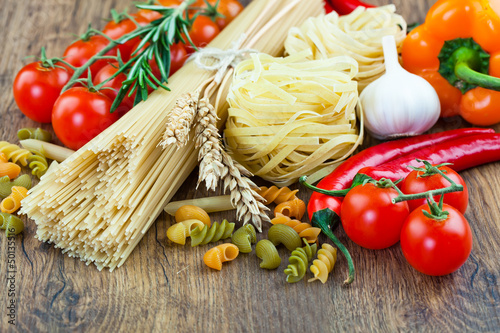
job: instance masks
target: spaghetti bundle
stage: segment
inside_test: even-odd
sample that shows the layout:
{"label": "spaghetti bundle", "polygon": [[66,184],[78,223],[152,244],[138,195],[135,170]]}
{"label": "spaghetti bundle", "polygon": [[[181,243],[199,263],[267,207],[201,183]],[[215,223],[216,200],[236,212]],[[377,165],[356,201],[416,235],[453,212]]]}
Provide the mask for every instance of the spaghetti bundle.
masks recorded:
{"label": "spaghetti bundle", "polygon": [[355,78],[359,83],[358,87],[360,92],[370,83],[384,74],[385,70],[382,43],[382,37],[389,35],[394,35],[399,50],[406,35],[407,24],[402,16],[395,14],[396,9],[394,5],[381,6],[383,7],[369,8],[359,7],[348,15],[340,16],[335,12],[325,15],[309,19],[299,27],[291,28],[285,44],[286,52],[291,55],[307,50],[311,51],[310,59],[324,59],[344,55],[348,55],[354,58],[359,64],[359,72]]}
{"label": "spaghetti bundle", "polygon": [[[188,63],[169,79],[172,92],[161,90],[153,92],[146,101],[139,104],[118,121],[45,175],[22,203],[22,211],[37,223],[37,238],[42,241],[52,243],[70,256],[79,258],[88,263],[93,262],[99,270],[107,266],[111,270],[122,265],[165,206],[197,164],[197,153],[191,141],[179,149],[171,145],[164,150],[157,146],[161,139],[167,119],[178,97],[185,93],[194,91],[213,77],[213,73],[199,69],[192,63]],[[293,0],[254,0],[209,46],[226,49],[245,32],[248,39],[256,41],[252,47],[274,55],[280,54],[287,30],[292,26],[301,23],[308,17],[322,13],[322,2],[318,0],[307,1]],[[226,89],[212,89],[210,97],[216,108],[219,117],[225,120],[227,105],[217,102],[226,100]]]}
{"label": "spaghetti bundle", "polygon": [[361,141],[358,131],[355,111],[358,98],[357,83],[352,80],[358,72],[357,62],[352,58],[345,56],[313,61],[305,59],[311,54],[309,49],[282,59],[263,54],[252,54],[252,58],[241,62],[236,68],[228,100],[230,105],[228,118],[224,134],[227,146],[235,159],[253,173],[280,186],[286,186],[295,182],[303,175],[309,175],[322,168],[334,164],[350,155]]}

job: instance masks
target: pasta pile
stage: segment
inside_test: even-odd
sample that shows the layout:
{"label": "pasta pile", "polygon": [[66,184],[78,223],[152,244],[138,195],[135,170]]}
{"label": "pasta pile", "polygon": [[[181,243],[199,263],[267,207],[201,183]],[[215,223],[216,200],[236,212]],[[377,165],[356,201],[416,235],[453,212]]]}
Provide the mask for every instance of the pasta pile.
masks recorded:
{"label": "pasta pile", "polygon": [[[180,186],[197,164],[197,153],[192,141],[180,149],[172,145],[163,150],[157,146],[161,139],[170,112],[175,105],[176,99],[187,92],[193,92],[214,78],[214,73],[197,68],[193,62],[189,62],[169,79],[170,92],[161,89],[152,93],[145,102],[139,104],[118,121],[60,164],[51,172],[43,176],[39,184],[32,189],[29,197],[23,200],[22,212],[34,220],[37,226],[37,238],[41,241],[52,243],[70,256],[79,258],[88,263],[94,263],[99,270],[107,267],[113,270],[123,264]],[[232,22],[231,28],[225,29],[210,43],[211,47],[226,49],[244,33],[251,45],[243,43],[242,48],[250,47],[275,55],[281,53],[287,29],[323,12],[321,0],[302,1],[298,0],[255,0]],[[227,106],[224,102],[227,89],[214,89],[210,97],[220,118],[225,119]]]}
{"label": "pasta pile", "polygon": [[355,109],[358,101],[357,83],[352,80],[358,72],[358,65],[353,58],[345,56],[313,61],[307,59],[311,54],[310,49],[285,58],[277,58],[264,54],[252,54],[251,58],[240,63],[235,70],[233,81],[228,98],[229,105],[228,118],[224,132],[226,146],[235,159],[254,174],[282,187],[296,182],[301,175],[308,175],[347,157],[353,152],[362,139],[362,135],[358,135],[356,113]]}
{"label": "pasta pile", "polygon": [[390,5],[374,8],[359,7],[349,15],[339,16],[336,12],[314,18],[310,18],[298,28],[291,28],[285,44],[286,52],[292,55],[308,50],[312,53],[309,59],[325,59],[342,55],[348,55],[354,58],[359,64],[359,73],[354,77],[359,83],[360,92],[370,83],[385,73],[384,59],[381,40],[383,36],[391,35],[395,37],[399,50],[406,36],[407,24],[402,16],[395,14],[395,5]]}

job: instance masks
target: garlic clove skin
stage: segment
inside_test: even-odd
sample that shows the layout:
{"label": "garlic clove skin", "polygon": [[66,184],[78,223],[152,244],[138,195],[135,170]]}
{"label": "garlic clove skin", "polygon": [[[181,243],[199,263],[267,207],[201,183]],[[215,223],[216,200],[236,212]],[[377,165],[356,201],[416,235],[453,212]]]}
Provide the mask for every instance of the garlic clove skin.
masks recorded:
{"label": "garlic clove skin", "polygon": [[430,129],[437,121],[440,115],[440,103],[439,98],[435,90],[426,80],[403,69],[399,63],[395,40],[393,36],[385,36],[382,40],[387,73],[366,87],[360,95],[360,101],[363,107],[365,118],[365,126],[372,136],[378,139],[388,139],[421,134]]}

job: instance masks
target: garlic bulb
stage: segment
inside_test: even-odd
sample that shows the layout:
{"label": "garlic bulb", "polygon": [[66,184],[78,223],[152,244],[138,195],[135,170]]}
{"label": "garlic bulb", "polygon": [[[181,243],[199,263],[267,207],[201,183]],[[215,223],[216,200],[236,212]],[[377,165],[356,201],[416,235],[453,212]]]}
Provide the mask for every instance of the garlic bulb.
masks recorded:
{"label": "garlic bulb", "polygon": [[367,86],[360,95],[360,101],[363,107],[365,116],[365,126],[374,138],[383,139],[418,135],[430,129],[437,121],[440,115],[440,103],[439,98],[435,90],[426,80],[403,69],[399,63],[395,40],[393,36],[386,36],[382,39],[385,61],[386,73],[381,77]]}

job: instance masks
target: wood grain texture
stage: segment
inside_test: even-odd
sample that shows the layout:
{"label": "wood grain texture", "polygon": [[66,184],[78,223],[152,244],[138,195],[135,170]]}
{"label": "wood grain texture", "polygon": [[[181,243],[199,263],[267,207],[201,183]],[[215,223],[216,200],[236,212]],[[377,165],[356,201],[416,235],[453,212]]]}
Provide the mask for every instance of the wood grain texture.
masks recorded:
{"label": "wood grain texture", "polygon": [[[259,270],[259,259],[253,254],[245,255],[226,265],[220,273],[203,266],[202,257],[208,246],[195,248],[171,245],[166,238],[166,230],[173,220],[164,213],[149,231],[123,267],[112,273],[97,270],[63,254],[57,249],[34,239],[35,225],[28,220],[24,234],[15,239],[16,269],[17,326],[7,324],[7,291],[5,280],[7,269],[7,240],[0,234],[0,331],[36,332],[81,331],[133,332],[138,331],[258,332],[351,331],[356,332],[379,331],[454,331],[496,331],[500,329],[499,309],[500,295],[499,280],[500,162],[461,172],[470,188],[471,202],[466,214],[474,234],[474,244],[471,257],[459,271],[449,276],[436,278],[419,274],[407,264],[398,245],[382,251],[373,251],[360,248],[351,242],[340,228],[335,232],[352,254],[357,269],[356,282],[348,288],[341,285],[347,274],[346,261],[341,255],[328,284],[302,282],[291,285],[284,282],[283,265],[276,271]],[[46,46],[50,56],[62,54],[66,45],[75,38],[69,33],[82,33],[90,21],[96,28],[105,25],[101,19],[113,6],[120,10],[129,5],[129,1],[94,0],[78,1],[52,0],[3,0],[0,19],[0,140],[16,141],[17,128],[38,126],[19,112],[13,99],[11,87],[16,72],[27,62],[23,57],[39,52],[40,46]],[[408,22],[422,21],[433,0],[391,0]],[[202,189],[196,190],[196,170],[178,192],[174,200],[214,195]],[[460,118],[454,118],[439,122],[433,132],[467,125]],[[234,212],[212,214],[213,221],[234,220]],[[287,250],[279,249],[283,262],[287,262]],[[307,199],[310,193],[301,187],[300,197]],[[385,0],[371,0],[373,4],[390,3]],[[367,145],[377,143],[368,139]]]}

